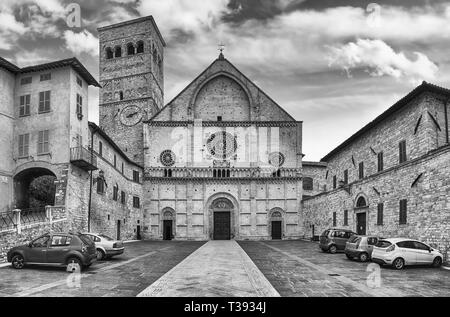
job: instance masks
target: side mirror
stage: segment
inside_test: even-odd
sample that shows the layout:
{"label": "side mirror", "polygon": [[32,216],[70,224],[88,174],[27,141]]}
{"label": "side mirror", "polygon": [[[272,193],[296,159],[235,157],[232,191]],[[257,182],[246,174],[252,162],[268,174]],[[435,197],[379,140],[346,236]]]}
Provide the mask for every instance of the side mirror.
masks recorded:
{"label": "side mirror", "polygon": [[30,242],[28,245],[29,248],[32,248],[33,246],[34,245]]}
{"label": "side mirror", "polygon": [[429,248],[429,253],[430,253],[434,250],[432,248]]}

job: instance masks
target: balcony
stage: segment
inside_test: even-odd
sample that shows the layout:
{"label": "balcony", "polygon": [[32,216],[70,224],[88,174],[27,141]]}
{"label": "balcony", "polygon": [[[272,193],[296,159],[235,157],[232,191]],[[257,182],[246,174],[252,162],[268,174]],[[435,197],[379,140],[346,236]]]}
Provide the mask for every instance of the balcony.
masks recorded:
{"label": "balcony", "polygon": [[265,179],[269,178],[274,179],[301,179],[301,174],[299,169],[291,168],[282,168],[278,170],[259,168],[147,168],[145,171],[145,179],[147,180],[160,178],[164,179]]}
{"label": "balcony", "polygon": [[81,147],[71,148],[71,155],[70,162],[74,165],[86,171],[90,171],[97,170],[97,159],[96,155],[89,150],[85,148]]}

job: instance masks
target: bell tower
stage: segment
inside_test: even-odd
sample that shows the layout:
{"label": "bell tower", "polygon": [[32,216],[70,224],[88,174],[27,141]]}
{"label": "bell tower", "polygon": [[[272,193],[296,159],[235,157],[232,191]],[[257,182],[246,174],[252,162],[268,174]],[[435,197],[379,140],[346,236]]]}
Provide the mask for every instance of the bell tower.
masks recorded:
{"label": "bell tower", "polygon": [[165,43],[152,16],[149,16],[105,27],[98,28],[100,44],[100,83],[102,87],[100,94],[100,126],[127,155],[130,159],[139,164],[144,165],[144,147],[143,122],[149,119],[164,105],[164,53]]}

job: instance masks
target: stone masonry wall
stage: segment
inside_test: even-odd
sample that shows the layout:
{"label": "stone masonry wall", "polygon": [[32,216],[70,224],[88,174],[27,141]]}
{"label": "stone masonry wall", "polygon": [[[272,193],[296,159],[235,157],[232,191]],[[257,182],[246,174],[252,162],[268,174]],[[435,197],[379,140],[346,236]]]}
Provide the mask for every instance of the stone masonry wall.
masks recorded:
{"label": "stone masonry wall", "polygon": [[[356,212],[368,212],[367,233],[387,237],[407,237],[417,239],[438,247],[449,258],[450,252],[450,147],[447,146],[401,166],[395,167],[357,182],[352,183],[349,188],[350,194],[343,188],[325,193],[304,201],[303,206],[305,220],[304,225],[306,232],[310,232],[311,224],[316,226],[316,235],[333,226],[333,213],[337,212],[337,226],[356,231]],[[407,199],[407,225],[399,225],[399,204],[402,199]],[[384,218],[383,225],[377,225],[377,216],[378,204],[384,204]],[[365,197],[369,206],[367,210],[355,209],[357,198]],[[344,226],[344,210],[348,210],[349,218],[348,226]]]}

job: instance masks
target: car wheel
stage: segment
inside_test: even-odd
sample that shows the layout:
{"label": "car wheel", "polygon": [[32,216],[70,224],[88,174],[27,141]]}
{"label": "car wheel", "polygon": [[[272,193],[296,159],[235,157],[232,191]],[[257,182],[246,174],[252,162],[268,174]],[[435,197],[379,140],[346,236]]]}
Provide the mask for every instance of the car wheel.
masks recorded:
{"label": "car wheel", "polygon": [[440,257],[436,257],[433,262],[432,266],[436,268],[438,268],[442,266],[442,259]]}
{"label": "car wheel", "polygon": [[104,259],[105,258],[105,254],[101,249],[97,249],[96,252],[96,256],[98,261],[100,261]]}
{"label": "car wheel", "polygon": [[335,245],[331,245],[333,246],[330,246],[329,251],[332,255],[333,254],[337,253],[337,247]]}
{"label": "car wheel", "polygon": [[24,257],[22,255],[18,254],[18,255],[13,256],[11,263],[12,263],[12,267],[15,269],[21,269],[23,268],[25,264]]}
{"label": "car wheel", "polygon": [[393,267],[398,270],[402,270],[404,268],[405,264],[404,260],[402,258],[399,258],[395,259],[393,263]]}
{"label": "car wheel", "polygon": [[359,257],[360,262],[367,262],[369,259],[369,255],[366,253],[364,252],[360,254]]}
{"label": "car wheel", "polygon": [[68,270],[69,268],[71,273],[72,271],[72,273],[77,271],[77,267],[78,268],[80,272],[83,268],[83,267],[82,263],[80,259],[76,257],[72,257],[67,260],[67,264]]}

